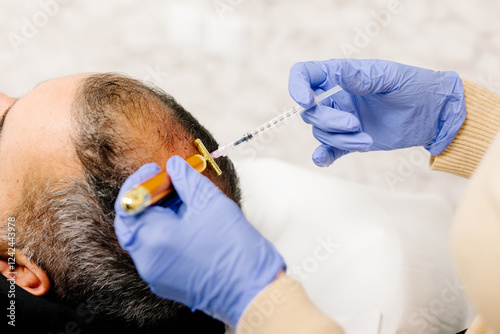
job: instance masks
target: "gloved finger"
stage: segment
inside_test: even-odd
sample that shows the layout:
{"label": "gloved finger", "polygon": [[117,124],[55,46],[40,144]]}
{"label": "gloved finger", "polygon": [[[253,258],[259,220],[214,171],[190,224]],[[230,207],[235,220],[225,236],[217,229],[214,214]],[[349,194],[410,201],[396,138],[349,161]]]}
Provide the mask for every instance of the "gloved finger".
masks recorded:
{"label": "gloved finger", "polygon": [[396,70],[399,64],[391,62],[375,60],[340,59],[342,60],[332,60],[329,64],[337,82],[339,82],[340,86],[349,93],[356,95],[365,95],[379,93],[386,93],[392,91],[396,88],[399,77]]}
{"label": "gloved finger", "polygon": [[122,246],[132,257],[139,274],[148,285],[154,280],[159,272],[164,272],[182,253],[191,238],[190,227],[182,223],[172,210],[155,206],[148,209],[145,213],[147,213],[143,223],[139,225],[129,242]]}
{"label": "gloved finger", "polygon": [[221,193],[221,191],[206,177],[195,170],[183,159],[177,156],[172,156],[167,163],[167,170],[171,178],[174,187],[183,203],[191,208],[199,210],[203,209],[214,195]]}
{"label": "gloved finger", "polygon": [[122,186],[119,192],[114,208],[117,215],[128,215],[124,210],[121,205],[121,199],[125,193],[132,189],[133,187],[142,183],[160,173],[161,169],[156,163],[150,163],[142,166],[135,172],[129,176]]}
{"label": "gloved finger", "polygon": [[349,153],[349,151],[345,150],[338,149],[327,145],[322,144],[316,148],[312,156],[313,162],[319,167],[326,167],[330,166],[333,162],[343,156]]}
{"label": "gloved finger", "polygon": [[323,144],[334,147],[338,149],[353,151],[361,151],[369,149],[373,143],[373,139],[368,134],[364,132],[346,133],[338,133],[326,132],[318,128],[313,127],[313,134],[315,138]]}
{"label": "gloved finger", "polygon": [[124,247],[124,245],[128,243],[133,236],[136,228],[134,226],[138,221],[137,216],[128,214],[123,208],[121,204],[121,200],[124,194],[135,186],[140,184],[158,174],[161,170],[157,164],[153,163],[142,165],[137,171],[130,175],[124,183],[121,188],[114,206],[115,212],[115,222],[114,220],[115,233],[121,246]]}
{"label": "gloved finger", "polygon": [[314,105],[314,97],[312,88],[318,87],[327,80],[327,73],[324,72],[322,68],[313,62],[301,62],[293,65],[290,71],[289,78],[289,92],[291,96],[297,103],[305,108],[308,108]]}
{"label": "gloved finger", "polygon": [[301,113],[301,116],[305,123],[310,124],[326,132],[335,132],[340,133],[357,132],[361,130],[361,124],[358,118],[353,114],[325,106],[317,106]]}
{"label": "gloved finger", "polygon": [[[191,235],[190,231],[197,232],[191,228],[193,227],[182,224],[181,218],[176,215],[172,210],[156,206],[148,208],[138,219],[141,221],[126,242],[120,242],[121,246],[131,254],[136,259],[147,259],[146,263],[135,264],[143,278],[152,277],[155,271],[158,271],[158,263],[168,267],[167,258],[168,255],[175,256],[186,245]],[[162,261],[158,261],[161,257]]]}
{"label": "gloved finger", "polygon": [[115,232],[121,247],[130,252],[136,250],[137,245],[146,244],[153,245],[157,237],[161,237],[164,242],[165,235],[171,237],[173,234],[171,230],[176,228],[176,224],[170,224],[179,220],[174,211],[170,209],[157,206],[153,206],[148,208],[140,214],[126,217],[118,216],[115,217]]}

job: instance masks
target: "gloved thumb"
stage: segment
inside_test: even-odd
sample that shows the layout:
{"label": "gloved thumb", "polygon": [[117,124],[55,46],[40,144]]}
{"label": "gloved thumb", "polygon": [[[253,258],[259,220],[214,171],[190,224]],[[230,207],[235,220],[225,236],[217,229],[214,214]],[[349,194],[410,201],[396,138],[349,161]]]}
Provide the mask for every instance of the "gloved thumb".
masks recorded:
{"label": "gloved thumb", "polygon": [[167,171],[177,192],[182,202],[191,208],[202,210],[213,196],[221,192],[208,178],[198,172],[188,164],[185,160],[178,156],[172,156],[167,163]]}

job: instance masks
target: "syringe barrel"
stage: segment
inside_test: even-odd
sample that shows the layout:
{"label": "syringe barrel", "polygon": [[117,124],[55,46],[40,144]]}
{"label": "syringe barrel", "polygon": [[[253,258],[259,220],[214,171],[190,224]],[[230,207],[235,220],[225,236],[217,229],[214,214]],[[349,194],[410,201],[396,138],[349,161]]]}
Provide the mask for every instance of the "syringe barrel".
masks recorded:
{"label": "syringe barrel", "polygon": [[[121,199],[121,206],[129,215],[135,215],[145,210],[149,206],[158,202],[174,191],[174,188],[170,177],[166,171],[163,171],[155,176],[136,186],[123,195]],[[186,162],[200,173],[202,173],[206,168],[207,164],[205,158],[199,154],[187,157]]]}
{"label": "syringe barrel", "polygon": [[309,108],[305,108],[299,105],[297,105],[291,109],[273,118],[272,119],[256,128],[251,132],[246,134],[233,142],[229,144],[224,146],[220,146],[217,150],[211,153],[212,158],[215,159],[222,156],[227,156],[228,152],[243,143],[251,140],[263,133],[275,127],[296,115],[302,112],[311,108],[327,98],[338,92],[343,89],[338,85],[316,96],[314,105]]}

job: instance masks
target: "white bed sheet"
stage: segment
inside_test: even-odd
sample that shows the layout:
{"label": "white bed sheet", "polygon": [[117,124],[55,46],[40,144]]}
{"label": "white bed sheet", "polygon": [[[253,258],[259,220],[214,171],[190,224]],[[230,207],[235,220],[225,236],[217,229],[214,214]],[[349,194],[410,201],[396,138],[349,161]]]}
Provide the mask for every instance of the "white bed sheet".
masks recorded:
{"label": "white bed sheet", "polygon": [[453,213],[447,201],[434,194],[404,194],[330,177],[276,159],[259,159],[238,164],[244,197],[243,206],[247,217],[282,253],[288,265],[288,273],[301,281],[309,295],[318,307],[341,324],[348,334],[431,333],[455,333],[465,328],[474,315],[464,297],[464,291],[454,272],[448,244],[448,233]]}

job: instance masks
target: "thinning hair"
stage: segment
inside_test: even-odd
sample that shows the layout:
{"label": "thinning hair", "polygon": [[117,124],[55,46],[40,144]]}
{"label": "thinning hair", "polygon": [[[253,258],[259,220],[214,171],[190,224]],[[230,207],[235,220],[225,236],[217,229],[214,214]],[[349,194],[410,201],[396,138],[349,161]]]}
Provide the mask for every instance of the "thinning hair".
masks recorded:
{"label": "thinning hair", "polygon": [[[71,305],[86,303],[107,317],[116,318],[140,325],[150,324],[174,317],[185,306],[155,296],[139,276],[129,255],[119,246],[114,230],[114,204],[120,188],[127,177],[145,163],[155,162],[163,167],[173,153],[194,150],[192,143],[195,138],[200,138],[209,150],[216,150],[217,143],[210,133],[188,112],[169,95],[158,89],[122,75],[114,74],[97,74],[84,79],[78,88],[72,106],[73,143],[75,152],[83,177],[56,179],[49,175],[38,175],[35,171],[23,180],[23,200],[12,213],[17,222],[17,246],[29,258],[46,271],[50,279],[53,293],[60,300]],[[224,174],[216,178],[214,173],[208,172],[209,176],[223,192],[239,204],[241,195],[235,170],[231,162],[224,157],[217,160]]]}

